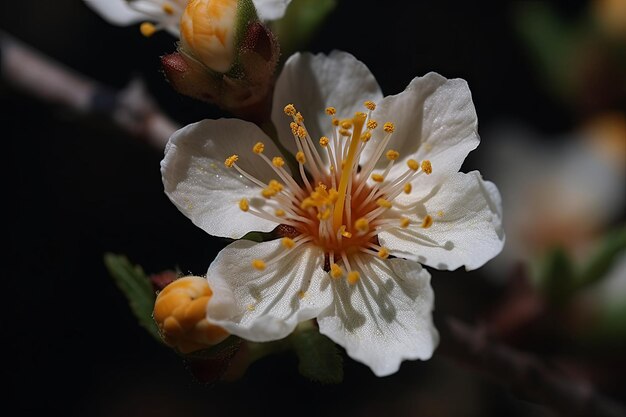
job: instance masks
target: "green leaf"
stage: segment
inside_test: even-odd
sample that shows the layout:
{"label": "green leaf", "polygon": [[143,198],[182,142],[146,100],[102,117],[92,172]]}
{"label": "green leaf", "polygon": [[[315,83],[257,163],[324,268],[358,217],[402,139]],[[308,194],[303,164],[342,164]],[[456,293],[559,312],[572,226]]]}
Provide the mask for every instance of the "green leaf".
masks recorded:
{"label": "green leaf", "polygon": [[258,243],[273,239],[275,237],[272,232],[259,232],[251,231],[253,232],[249,232],[241,238],[241,239],[253,241]]}
{"label": "green leaf", "polygon": [[113,278],[118,287],[124,294],[128,300],[132,311],[139,321],[139,324],[143,327],[154,337],[160,342],[162,342],[157,326],[152,316],[156,295],[148,278],[141,267],[137,265],[133,265],[125,256],[108,253],[104,255],[104,262],[110,274]]}
{"label": "green leaf", "polygon": [[548,298],[557,303],[564,302],[569,296],[575,284],[575,274],[573,265],[571,259],[563,247],[554,247],[547,255],[544,260],[539,277],[539,284]]}
{"label": "green leaf", "polygon": [[626,251],[626,227],[622,227],[608,235],[601,244],[599,248],[591,258],[587,264],[583,269],[577,282],[578,287],[587,286],[603,279],[607,274],[613,265],[615,261],[620,255]]}
{"label": "green leaf", "polygon": [[290,336],[292,345],[299,359],[299,372],[304,376],[312,380],[326,384],[333,384],[340,383],[343,379],[343,359],[335,344],[325,336],[319,333],[318,329],[312,328],[303,331],[295,332]]}

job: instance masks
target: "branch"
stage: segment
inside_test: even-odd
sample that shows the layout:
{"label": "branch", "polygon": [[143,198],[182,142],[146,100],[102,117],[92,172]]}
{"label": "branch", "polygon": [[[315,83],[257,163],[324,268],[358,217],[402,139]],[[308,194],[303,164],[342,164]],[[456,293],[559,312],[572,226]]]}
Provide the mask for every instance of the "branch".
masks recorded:
{"label": "branch", "polygon": [[113,89],[74,71],[49,58],[0,31],[0,73],[4,79],[17,88],[43,101],[63,105],[82,115],[102,115],[111,119],[117,126],[134,136],[146,141],[157,149],[163,149],[171,134],[180,127],[160,110],[153,99],[146,90],[142,81],[138,79],[132,80],[127,87],[121,90]]}
{"label": "branch", "polygon": [[453,318],[447,318],[440,328],[442,334],[440,352],[456,360],[466,364],[501,382],[509,385],[524,397],[543,404],[568,417],[626,417],[626,408],[594,390],[590,384],[584,381],[576,380],[553,369],[549,369],[543,362],[536,357],[490,340],[484,330],[472,327]]}

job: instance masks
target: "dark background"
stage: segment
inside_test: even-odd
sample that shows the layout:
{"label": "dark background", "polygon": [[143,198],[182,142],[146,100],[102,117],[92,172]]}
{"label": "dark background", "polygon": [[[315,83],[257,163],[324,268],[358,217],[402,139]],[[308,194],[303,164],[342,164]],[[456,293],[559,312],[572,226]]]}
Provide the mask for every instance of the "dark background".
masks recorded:
{"label": "dark background", "polygon": [[[122,253],[151,273],[174,268],[201,276],[226,241],[211,238],[180,214],[163,193],[159,165],[163,152],[137,140],[96,115],[82,117],[60,106],[42,102],[4,82],[0,83],[1,117],[5,150],[5,220],[9,230],[8,274],[4,274],[3,330],[5,395],[18,406],[18,415],[114,416],[299,415],[357,416],[400,415],[447,416],[551,416],[547,409],[518,398],[506,387],[436,354],[429,362],[405,362],[398,374],[382,379],[346,357],[344,383],[332,387],[310,382],[299,376],[295,357],[285,355],[268,358],[253,365],[240,381],[208,388],[194,381],[178,356],[158,344],[135,322],[124,297],[109,276],[102,261],[104,252]],[[512,26],[512,2],[402,1],[341,1],[319,33],[303,48],[318,53],[338,49],[353,53],[371,69],[386,95],[401,92],[413,77],[434,70],[449,78],[464,77],[471,87],[481,129],[503,120],[523,120],[547,135],[571,128],[576,116],[543,89],[527,52]],[[173,38],[162,32],[149,39],[140,36],[136,27],[112,27],[77,0],[24,0],[0,4],[0,29],[83,74],[115,88],[122,88],[134,74],[142,76],[163,110],[182,124],[223,115],[219,110],[173,93],[159,72],[159,56],[175,49]],[[456,316],[470,323],[479,318],[502,289],[477,272],[432,272],[437,299],[436,321],[442,314]],[[566,1],[554,4],[565,14],[578,14],[587,2]],[[480,169],[472,155],[462,170]],[[623,395],[616,386],[602,386],[603,391]],[[490,144],[485,137],[475,155]]]}

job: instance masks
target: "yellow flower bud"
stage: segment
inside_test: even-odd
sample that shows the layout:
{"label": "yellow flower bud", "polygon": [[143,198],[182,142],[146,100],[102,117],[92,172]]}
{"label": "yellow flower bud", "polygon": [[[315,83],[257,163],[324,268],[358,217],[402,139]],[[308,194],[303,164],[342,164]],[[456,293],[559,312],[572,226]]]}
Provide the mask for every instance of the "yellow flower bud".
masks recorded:
{"label": "yellow flower bud", "polygon": [[190,55],[214,71],[225,73],[232,67],[236,54],[235,37],[236,39],[238,0],[190,0],[181,18],[180,33],[182,51]]}
{"label": "yellow flower bud", "polygon": [[227,338],[229,334],[222,328],[208,323],[206,319],[206,306],[213,294],[206,279],[198,276],[189,276],[175,280],[164,288],[158,295],[155,302],[153,316],[160,330],[164,342],[182,353],[188,353],[215,345]]}

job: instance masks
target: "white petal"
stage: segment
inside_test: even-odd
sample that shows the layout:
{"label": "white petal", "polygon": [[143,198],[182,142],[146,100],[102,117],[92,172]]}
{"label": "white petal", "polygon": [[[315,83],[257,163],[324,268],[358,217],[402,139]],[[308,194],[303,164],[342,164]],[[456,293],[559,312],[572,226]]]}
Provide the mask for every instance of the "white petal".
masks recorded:
{"label": "white petal", "polygon": [[131,8],[126,0],[84,0],[86,4],[108,22],[115,25],[128,25],[145,20],[148,16]]}
{"label": "white petal", "polygon": [[[310,244],[304,244],[291,250],[285,249],[278,240],[259,243],[241,240],[233,243],[220,252],[209,268],[207,277],[214,294],[213,299],[222,301],[208,304],[207,309],[208,319],[233,334],[252,341],[262,342],[283,338],[292,332],[298,323],[315,317],[331,303],[332,297],[329,275],[323,270],[324,255],[320,249]],[[258,271],[251,266],[253,259],[264,259],[267,265],[264,271]],[[281,255],[285,256],[274,263],[269,263],[270,258]]]}
{"label": "white petal", "polygon": [[349,356],[368,365],[377,376],[385,376],[396,372],[403,360],[429,359],[438,343],[439,337],[432,321],[432,313],[434,302],[434,295],[430,284],[430,274],[416,263],[402,259],[392,259],[384,261],[372,255],[358,256],[362,259],[361,278],[356,284],[350,286],[345,279],[333,280],[335,295],[335,302],[318,316],[320,332],[345,348]]}
{"label": "white petal", "polygon": [[285,13],[285,11],[291,0],[252,0],[255,6],[259,17],[262,21],[267,21],[276,20],[282,18]]}
{"label": "white petal", "polygon": [[285,115],[283,110],[285,105],[292,104],[302,113],[307,130],[315,143],[324,135],[330,137],[331,127],[331,118],[325,112],[326,107],[332,106],[337,108],[337,118],[351,118],[356,111],[365,111],[363,104],[365,100],[379,101],[382,97],[380,87],[367,67],[353,56],[345,52],[333,51],[328,56],[323,54],[296,53],[287,60],[276,84],[273,101],[272,120],[278,132],[279,140],[294,154],[296,149],[290,126],[291,118]]}
{"label": "white petal", "polygon": [[212,235],[238,239],[250,231],[271,231],[278,223],[261,219],[250,213],[241,212],[238,202],[243,198],[247,198],[252,206],[257,206],[263,203],[259,187],[240,175],[234,168],[228,168],[224,166],[225,159],[234,154],[239,154],[238,166],[266,184],[271,179],[279,179],[273,169],[251,150],[256,142],[261,141],[265,144],[265,152],[270,159],[280,154],[269,138],[254,124],[234,119],[222,119],[218,120],[206,120],[186,126],[173,134],[166,147],[161,169],[165,192],[176,206],[199,227]]}
{"label": "white petal", "polygon": [[[477,118],[470,91],[465,81],[461,79],[447,79],[438,74],[431,72],[422,77],[414,78],[403,93],[386,97],[372,114],[372,118],[378,121],[379,126],[374,132],[373,144],[385,134],[381,127],[387,121],[394,123],[395,129],[388,148],[400,152],[401,159],[394,167],[389,177],[393,178],[406,170],[406,166],[402,161],[412,158],[420,162],[426,159],[430,160],[433,168],[433,174],[420,177],[419,187],[414,187],[415,193],[427,193],[449,175],[458,172],[467,154],[478,146],[479,138],[477,131]],[[361,159],[362,163],[369,158],[375,146],[367,146]],[[385,166],[388,161],[383,157],[379,163],[380,168]]]}
{"label": "white petal", "polygon": [[[502,212],[500,194],[493,183],[483,181],[478,170],[467,174],[459,173],[450,177],[447,181],[433,189],[410,214],[403,213],[414,222],[406,229],[396,228],[378,235],[380,244],[389,248],[392,254],[419,262],[438,269],[453,270],[463,265],[469,270],[478,268],[497,255],[502,250],[505,240],[502,225]],[[421,220],[427,213],[433,217],[433,225],[428,228],[421,228]]]}

